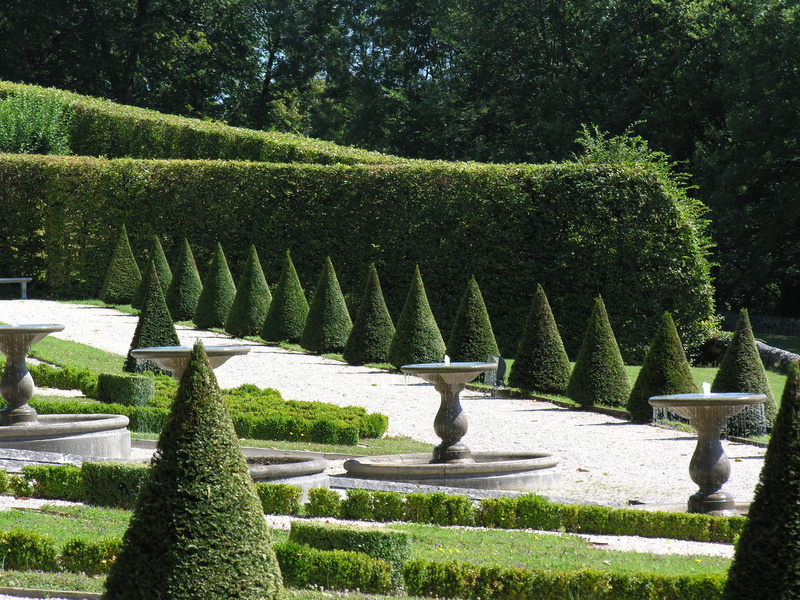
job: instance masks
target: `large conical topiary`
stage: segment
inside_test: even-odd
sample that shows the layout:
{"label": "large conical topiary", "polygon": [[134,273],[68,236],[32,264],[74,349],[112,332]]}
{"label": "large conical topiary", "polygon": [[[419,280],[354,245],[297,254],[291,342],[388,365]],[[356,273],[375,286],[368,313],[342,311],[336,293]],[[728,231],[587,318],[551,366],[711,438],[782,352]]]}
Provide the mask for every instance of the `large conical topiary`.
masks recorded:
{"label": "large conical topiary", "polygon": [[509,376],[509,386],[542,393],[565,395],[571,373],[571,365],[566,352],[547,298],[541,285],[538,285],[527,317],[514,361]]}
{"label": "large conical topiary", "polygon": [[175,267],[172,280],[166,294],[166,302],[174,321],[187,320],[192,320],[195,314],[202,288],[202,282],[188,240],[184,237]]}
{"label": "large conical topiary", "polygon": [[309,309],[300,342],[301,347],[312,352],[337,352],[343,350],[352,327],[352,322],[330,258],[327,257],[321,273]]}
{"label": "large conical topiary", "polygon": [[622,358],[610,324],[602,298],[597,296],[581,348],[571,375],[567,390],[568,397],[585,407],[600,404],[612,407],[624,407],[630,394],[630,385]]}
{"label": "large conical topiary", "polygon": [[[172,273],[159,239],[157,235],[153,235],[147,255],[148,262],[152,261],[155,265],[159,281],[162,288],[162,293],[166,293],[172,278]],[[147,283],[143,278],[132,299],[131,304],[133,308],[141,309],[144,301],[144,297],[146,293]]]}
{"label": "large conical topiary", "polygon": [[746,436],[763,434],[765,428],[770,429],[774,422],[777,411],[776,405],[754,338],[747,310],[741,309],[735,330],[711,387],[711,392],[739,392],[764,394],[768,397],[762,408],[757,406],[749,406],[737,415],[729,419],[726,428],[728,435],[747,437]]}
{"label": "large conical topiary", "polygon": [[723,600],[768,600],[800,598],[800,485],[800,365],[796,362],[790,369],[756,489],[743,532],[736,546],[735,556],[728,573],[728,579],[722,596]]}
{"label": "large conical topiary", "polygon": [[126,360],[123,367],[124,372],[139,373],[147,370],[159,373],[166,372],[150,361],[136,359],[130,354],[130,350],[152,347],[169,346],[179,346],[180,342],[164,298],[161,286],[158,280],[155,266],[151,263],[145,277],[148,284],[143,306],[140,312],[137,325]]}
{"label": "large conical topiary", "polygon": [[255,246],[251,245],[237,290],[229,312],[225,326],[225,331],[233,336],[240,337],[257,335],[262,327],[272,298]]}
{"label": "large conical topiary", "polygon": [[486,362],[489,354],[499,355],[499,351],[485,303],[477,282],[473,275],[469,281],[466,289],[461,299],[446,347],[446,352],[452,361],[465,362]]}
{"label": "large conical topiary", "polygon": [[442,362],[446,348],[428,301],[418,265],[414,273],[405,304],[396,325],[396,330],[389,349],[389,362],[397,368],[407,364]]}
{"label": "large conical topiary", "polygon": [[693,393],[698,392],[693,376],[674,322],[670,313],[664,313],[660,326],[650,345],[635,384],[628,400],[627,408],[634,422],[646,423],[652,421],[652,407],[647,400],[651,397],[658,395]]}
{"label": "large conical topiary", "polygon": [[201,342],[196,343],[158,444],[148,476],[139,496],[119,553],[106,580],[105,600],[122,600],[168,598],[172,600],[253,600],[285,598],[282,579],[260,503],[214,375],[210,368]]}
{"label": "large conical topiary", "polygon": [[213,327],[224,327],[227,318],[236,293],[236,287],[229,269],[221,243],[217,243],[214,255],[203,285],[193,321],[196,326],[201,329],[209,329]]}
{"label": "large conical topiary", "polygon": [[132,252],[125,225],[123,224],[104,282],[100,295],[102,301],[109,304],[129,304],[140,284],[142,277],[137,263]]}
{"label": "large conical topiary", "polygon": [[299,341],[304,329],[309,307],[289,252],[287,249],[279,280],[274,292],[260,335],[265,341],[274,342],[294,342]]}
{"label": "large conical topiary", "polygon": [[370,363],[384,363],[388,362],[389,349],[395,328],[384,299],[376,267],[372,263],[369,268],[363,295],[352,329],[347,341],[343,354],[344,359],[350,364],[359,365]]}

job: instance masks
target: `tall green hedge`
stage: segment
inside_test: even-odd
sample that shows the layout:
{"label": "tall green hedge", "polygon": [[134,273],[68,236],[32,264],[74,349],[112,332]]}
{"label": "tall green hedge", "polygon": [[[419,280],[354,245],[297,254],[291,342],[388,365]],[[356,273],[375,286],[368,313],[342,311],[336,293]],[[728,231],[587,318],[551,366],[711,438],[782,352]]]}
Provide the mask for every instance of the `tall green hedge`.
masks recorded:
{"label": "tall green hedge", "polygon": [[173,277],[167,290],[165,298],[173,320],[190,320],[194,317],[202,288],[202,283],[191,248],[187,239],[183,238],[176,263]]}
{"label": "tall green hedge", "polygon": [[351,331],[343,352],[343,357],[348,363],[358,365],[369,363],[384,363],[388,361],[388,353],[395,328],[384,299],[376,267],[372,262],[368,270],[368,275],[360,305]]}
{"label": "tall green hedge", "polygon": [[284,258],[280,276],[271,302],[261,330],[260,335],[265,341],[275,342],[288,341],[295,342],[299,340],[303,332],[309,309],[308,303],[290,254],[287,249]]}
{"label": "tall green hedge", "polygon": [[332,262],[328,256],[325,262],[312,298],[300,342],[303,348],[313,352],[342,351],[346,343],[352,327],[352,323],[345,300],[338,282]]}
{"label": "tall green hedge", "polygon": [[260,331],[272,299],[272,296],[265,278],[255,246],[252,244],[225,324],[225,331],[233,336],[240,337],[257,335]]}
{"label": "tall green hedge", "polygon": [[499,351],[485,303],[476,279],[472,276],[462,297],[449,338],[446,345],[448,354],[452,361],[467,362],[485,362],[490,354],[498,355]]}
{"label": "tall green hedge", "polygon": [[380,166],[313,165],[210,161],[112,160],[79,157],[36,157],[28,155],[1,155],[0,160],[0,241],[0,272],[32,275],[52,293],[97,295],[121,224],[126,223],[133,248],[145,247],[155,222],[168,255],[173,255],[184,236],[192,237],[198,264],[207,264],[217,240],[224,240],[230,265],[242,265],[250,245],[255,243],[266,273],[279,272],[282,257],[273,250],[274,239],[289,247],[303,287],[312,288],[321,260],[330,255],[345,295],[359,292],[365,266],[374,261],[382,274],[382,289],[391,315],[399,314],[406,297],[409,273],[416,263],[423,270],[431,307],[444,331],[451,330],[466,274],[479,273],[486,306],[491,306],[493,327],[502,355],[512,356],[531,302],[531,281],[539,281],[547,291],[568,354],[578,354],[586,316],[598,291],[606,299],[623,355],[628,362],[641,361],[664,311],[672,311],[687,348],[704,339],[713,320],[712,290],[701,222],[694,209],[653,172],[625,166],[585,164],[505,165],[417,162]]}
{"label": "tall green hedge", "polygon": [[236,294],[236,287],[227,262],[221,243],[217,242],[214,255],[203,283],[193,321],[196,326],[201,329],[209,329],[213,327],[224,327]]}

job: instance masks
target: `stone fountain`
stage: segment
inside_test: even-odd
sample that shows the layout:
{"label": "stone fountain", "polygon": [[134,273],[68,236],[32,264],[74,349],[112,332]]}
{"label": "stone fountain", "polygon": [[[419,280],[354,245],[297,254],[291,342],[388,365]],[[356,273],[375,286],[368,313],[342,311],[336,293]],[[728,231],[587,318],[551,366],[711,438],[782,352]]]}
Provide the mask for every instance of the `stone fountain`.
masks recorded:
{"label": "stone fountain", "polygon": [[432,383],[440,395],[440,406],[434,420],[434,431],[442,441],[430,454],[390,455],[358,458],[345,461],[344,467],[349,477],[417,484],[479,489],[533,491],[558,487],[562,481],[558,457],[545,453],[517,453],[473,452],[461,441],[468,429],[467,417],[460,403],[460,393],[468,383],[482,373],[496,368],[495,363],[467,362],[451,362],[406,365],[400,368],[404,373],[419,376]]}
{"label": "stone fountain", "polygon": [[[254,481],[266,483],[286,483],[299,486],[305,490],[317,487],[328,487],[329,478],[324,472],[329,462],[318,454],[257,448],[241,448],[248,463],[250,474]],[[188,365],[193,348],[181,346],[166,346],[131,350],[131,355],[135,358],[148,360],[165,370],[169,371],[175,380],[180,381]],[[244,355],[251,351],[251,347],[242,345],[212,346],[203,347],[212,369],[219,367],[232,357]],[[154,442],[147,446],[155,448]]]}
{"label": "stone fountain", "polygon": [[26,359],[31,346],[51,333],[62,331],[65,326],[52,324],[37,324],[33,325],[0,325],[0,352],[6,356],[6,365],[0,383],[0,394],[6,402],[6,407],[0,410],[0,448],[71,454],[87,456],[102,456],[112,458],[130,458],[130,435],[127,429],[128,418],[121,415],[91,414],[81,415],[73,414],[39,415],[28,403],[35,389],[33,379],[27,368]]}
{"label": "stone fountain", "polygon": [[710,393],[708,385],[704,385],[704,393],[666,395],[650,397],[649,402],[654,407],[670,409],[679,416],[688,419],[698,435],[697,444],[689,466],[690,477],[700,488],[688,499],[688,512],[724,516],[738,515],[732,495],[722,489],[723,485],[728,481],[731,471],[730,462],[720,440],[720,435],[728,419],[742,411],[746,406],[765,403],[766,396],[762,394],[730,393]]}

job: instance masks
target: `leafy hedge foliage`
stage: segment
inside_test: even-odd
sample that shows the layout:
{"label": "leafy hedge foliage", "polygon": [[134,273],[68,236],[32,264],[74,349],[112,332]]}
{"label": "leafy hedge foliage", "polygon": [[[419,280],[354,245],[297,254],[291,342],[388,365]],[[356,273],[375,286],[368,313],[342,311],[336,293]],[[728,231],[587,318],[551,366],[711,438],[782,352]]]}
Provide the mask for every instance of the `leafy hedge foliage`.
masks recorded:
{"label": "leafy hedge foliage", "polygon": [[120,230],[119,238],[110,262],[99,298],[104,302],[111,304],[130,304],[141,282],[141,273],[132,251],[124,223]]}
{"label": "leafy hedge foliage", "polygon": [[[68,152],[70,146],[74,154],[92,156],[184,159],[214,159],[277,162],[301,162],[323,164],[391,163],[405,161],[386,155],[342,146],[297,135],[233,128],[219,123],[172,116],[149,110],[116,104],[108,101],[63,91],[0,81],[0,97],[13,96],[40,98],[47,101],[60,111],[57,123],[66,125],[67,139],[63,141],[63,152]],[[61,148],[62,141],[57,138],[52,143],[55,149]],[[42,115],[38,103],[32,113]]]}
{"label": "leafy hedge foliage", "polygon": [[415,560],[405,564],[406,593],[416,596],[444,598],[491,598],[495,600],[563,600],[569,598],[591,598],[595,600],[712,600],[720,598],[725,581],[725,575],[687,575],[675,576],[646,573],[617,573],[587,569],[573,572],[511,568],[496,566],[479,566],[459,561],[443,562],[430,562]]}
{"label": "leafy hedge foliage", "polygon": [[310,303],[305,325],[300,340],[300,345],[305,349],[317,353],[342,351],[348,339],[352,326],[350,315],[330,258],[328,257],[318,280],[313,297]]}
{"label": "leafy hedge foliage", "polygon": [[202,289],[202,283],[188,239],[183,238],[177,260],[175,264],[174,274],[166,293],[165,299],[173,320],[176,321],[193,319]]}
{"label": "leafy hedge foliage", "polygon": [[140,491],[149,473],[149,465],[133,463],[104,462],[96,462],[84,461],[81,466],[81,477],[83,488],[83,501],[88,504],[99,506],[129,509],[133,508]]}
{"label": "leafy hedge foliage", "polygon": [[79,502],[84,499],[83,479],[80,468],[70,465],[24,465],[22,469],[22,475],[33,489],[33,496],[39,498],[65,500]]}
{"label": "leafy hedge foliage", "polygon": [[272,297],[271,293],[262,269],[255,246],[251,245],[240,280],[227,317],[225,323],[225,332],[236,337],[253,336],[258,335],[263,325]]}
{"label": "leafy hedge foliage", "polygon": [[469,281],[460,303],[446,347],[447,354],[453,362],[486,362],[489,354],[498,355],[499,351],[485,303],[477,282],[473,275]]}
{"label": "leafy hedge foliage", "polygon": [[395,329],[383,296],[377,271],[375,264],[370,264],[364,290],[354,323],[343,352],[343,357],[349,364],[360,365],[368,363],[384,363],[388,361],[388,352]]}
{"label": "leafy hedge foliage", "polygon": [[116,160],[3,154],[0,158],[0,215],[0,235],[11,250],[0,254],[0,272],[32,275],[52,293],[98,295],[116,240],[115,233],[125,222],[134,249],[144,247],[156,222],[167,254],[174,255],[182,239],[190,235],[198,264],[207,264],[217,240],[225,239],[229,263],[237,274],[251,244],[256,245],[265,273],[278,273],[284,256],[274,248],[275,239],[290,249],[303,286],[312,288],[321,260],[330,255],[346,298],[362,290],[364,267],[374,261],[382,274],[382,289],[391,315],[399,315],[408,291],[406,275],[417,263],[424,272],[429,303],[441,329],[449,332],[458,307],[464,273],[481,273],[481,288],[502,355],[513,356],[537,281],[545,288],[569,356],[576,357],[595,294],[603,294],[625,361],[640,361],[664,311],[672,311],[687,348],[704,340],[713,326],[712,291],[703,230],[696,205],[680,195],[657,174],[642,168],[592,164],[508,165],[451,164],[419,161],[387,166],[332,166],[203,161]]}
{"label": "leafy hedge foliage", "polygon": [[224,327],[236,294],[236,287],[232,276],[221,244],[217,242],[211,264],[202,284],[202,288],[193,320],[197,328],[204,329],[209,329],[213,327]]}
{"label": "leafy hedge foliage", "polygon": [[121,404],[127,406],[145,406],[146,402],[154,395],[155,387],[153,378],[142,375],[101,373],[97,379],[97,397],[101,402]]}

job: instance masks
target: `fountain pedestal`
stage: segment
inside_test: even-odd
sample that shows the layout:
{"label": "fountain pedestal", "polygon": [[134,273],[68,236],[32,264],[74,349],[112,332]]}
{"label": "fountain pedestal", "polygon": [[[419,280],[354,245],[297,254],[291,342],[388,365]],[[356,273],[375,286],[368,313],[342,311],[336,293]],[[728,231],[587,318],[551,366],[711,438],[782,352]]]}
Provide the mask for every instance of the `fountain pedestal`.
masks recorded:
{"label": "fountain pedestal", "polygon": [[652,406],[668,408],[680,416],[688,419],[698,435],[697,444],[689,466],[690,477],[700,488],[688,499],[688,512],[724,516],[738,515],[733,496],[721,488],[728,481],[731,471],[730,462],[720,440],[721,431],[726,425],[727,419],[737,414],[747,406],[764,403],[767,397],[762,394],[724,393],[713,394],[681,394],[650,397],[649,402]]}

